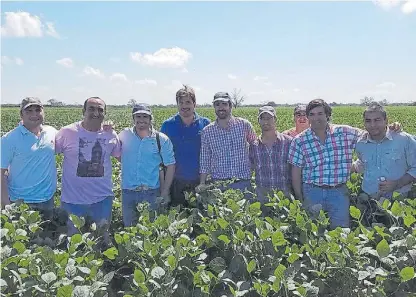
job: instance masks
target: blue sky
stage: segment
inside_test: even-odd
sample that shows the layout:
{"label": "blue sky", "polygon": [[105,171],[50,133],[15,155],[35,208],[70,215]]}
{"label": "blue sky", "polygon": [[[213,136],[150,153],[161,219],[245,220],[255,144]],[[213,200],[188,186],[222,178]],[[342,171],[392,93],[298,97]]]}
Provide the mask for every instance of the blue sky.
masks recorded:
{"label": "blue sky", "polygon": [[216,91],[230,91],[239,87],[247,97],[246,103],[258,103],[272,101],[283,103],[308,102],[317,96],[331,102],[357,102],[366,95],[394,102],[408,102],[416,100],[416,0],[405,2],[384,0],[380,2],[194,2],[51,2],[23,3],[3,2],[1,16],[1,53],[2,59],[1,94],[3,103],[18,103],[25,96],[38,96],[44,101],[53,98],[69,103],[81,103],[89,96],[100,96],[109,104],[124,104],[131,98],[152,104],[175,104],[175,92],[184,82],[196,88],[197,103],[209,103]]}

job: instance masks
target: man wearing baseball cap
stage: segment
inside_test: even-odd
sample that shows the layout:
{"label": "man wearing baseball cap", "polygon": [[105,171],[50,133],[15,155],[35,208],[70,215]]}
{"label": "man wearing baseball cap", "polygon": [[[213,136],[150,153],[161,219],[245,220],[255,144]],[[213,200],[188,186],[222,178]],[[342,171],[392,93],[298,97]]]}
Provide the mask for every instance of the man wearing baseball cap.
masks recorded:
{"label": "man wearing baseball cap", "polygon": [[236,179],[235,183],[230,183],[229,188],[236,189],[243,191],[246,189],[251,190],[251,173],[249,157],[249,144],[255,141],[256,135],[251,123],[245,119],[232,116],[232,105],[231,98],[227,92],[219,92],[214,95],[213,103],[217,119],[204,128],[202,132],[201,143],[200,168],[200,184],[197,188],[198,193],[206,189],[206,180],[209,173],[214,181]]}
{"label": "man wearing baseball cap", "polygon": [[273,191],[282,191],[287,197],[291,190],[291,182],[288,158],[289,148],[292,140],[291,136],[280,133],[276,130],[276,121],[277,119],[275,109],[271,106],[262,106],[258,112],[258,121],[262,130],[262,134],[254,142],[250,144],[250,161],[252,168],[255,172],[256,188],[257,199],[263,203],[267,202],[267,195],[273,195]]}
{"label": "man wearing baseball cap", "polygon": [[[4,135],[1,139],[1,200],[2,206],[18,200],[22,200],[30,206],[38,210],[45,211],[50,215],[54,205],[53,197],[56,191],[57,175],[55,156],[55,138],[57,131],[55,128],[43,124],[45,114],[43,106],[39,98],[33,97],[27,97],[22,100],[20,107],[20,111],[21,123],[15,128]],[[6,171],[8,175],[6,178]]]}
{"label": "man wearing baseball cap", "polygon": [[[138,203],[149,202],[151,210],[155,210],[161,206],[166,207],[170,201],[170,190],[175,170],[175,161],[172,143],[168,137],[164,134],[155,130],[152,125],[153,115],[150,108],[147,104],[141,103],[133,107],[132,111],[133,127],[127,128],[120,132],[119,137],[122,144],[121,160],[122,204],[122,208],[123,222],[126,227],[133,226],[136,222],[138,217],[136,207]],[[166,172],[160,170],[161,165],[166,167]]]}
{"label": "man wearing baseball cap", "polygon": [[294,137],[302,132],[308,128],[309,128],[309,121],[306,114],[306,105],[304,104],[298,104],[294,109],[294,119],[295,127],[292,128],[281,133]]}

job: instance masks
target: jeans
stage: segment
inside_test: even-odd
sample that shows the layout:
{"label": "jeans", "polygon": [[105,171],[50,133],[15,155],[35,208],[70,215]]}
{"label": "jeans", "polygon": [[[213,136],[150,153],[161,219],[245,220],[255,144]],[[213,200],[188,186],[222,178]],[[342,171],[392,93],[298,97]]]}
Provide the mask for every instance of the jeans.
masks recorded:
{"label": "jeans", "polygon": [[125,227],[129,227],[135,225],[138,218],[137,208],[137,204],[147,202],[151,205],[148,207],[152,210],[156,210],[157,206],[156,203],[156,199],[160,194],[160,188],[156,189],[152,189],[140,191],[136,191],[127,189],[122,189],[122,210],[123,222]]}
{"label": "jeans", "polygon": [[185,192],[195,192],[195,188],[199,185],[199,180],[186,180],[174,179],[172,183],[171,190],[171,201],[170,205],[174,207],[178,205],[187,206],[188,206],[188,203],[185,198]]}
{"label": "jeans", "polygon": [[350,203],[348,190],[345,184],[336,188],[323,188],[310,184],[303,184],[303,188],[304,206],[308,212],[312,215],[319,213],[320,204],[321,209],[327,212],[330,220],[330,225],[331,229],[335,229],[337,226],[348,228],[350,219],[349,210]]}
{"label": "jeans", "polygon": [[[61,208],[65,210],[69,214],[67,215],[73,214],[79,217],[88,217],[92,219],[92,221],[96,223],[97,227],[104,227],[104,239],[109,240],[108,227],[111,222],[112,212],[113,196],[110,196],[99,202],[91,204],[76,204],[61,202]],[[69,217],[67,224],[68,230],[68,236],[71,236],[79,232]]]}

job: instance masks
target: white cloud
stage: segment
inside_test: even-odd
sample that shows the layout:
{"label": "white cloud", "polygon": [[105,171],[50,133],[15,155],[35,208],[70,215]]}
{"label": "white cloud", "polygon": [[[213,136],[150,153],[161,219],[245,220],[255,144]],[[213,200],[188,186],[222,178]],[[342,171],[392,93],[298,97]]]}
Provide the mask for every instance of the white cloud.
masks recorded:
{"label": "white cloud", "polygon": [[270,92],[274,93],[278,93],[282,94],[286,93],[286,90],[281,88],[282,89],[275,89]]}
{"label": "white cloud", "polygon": [[388,10],[399,5],[401,1],[402,0],[374,0],[373,2],[377,5],[381,7],[386,10]]}
{"label": "white cloud", "polygon": [[1,65],[15,64],[19,66],[22,66],[24,63],[23,59],[22,59],[18,57],[14,57],[16,58],[5,56],[1,56]]}
{"label": "white cloud", "polygon": [[250,96],[264,95],[266,93],[263,91],[255,91],[251,92],[247,95]]}
{"label": "white cloud", "polygon": [[63,59],[56,60],[56,63],[60,65],[68,68],[72,68],[74,65],[73,60],[70,58],[61,58]]}
{"label": "white cloud", "polygon": [[264,85],[269,86],[273,85],[272,84],[271,82],[265,82]]}
{"label": "white cloud", "polygon": [[262,76],[255,76],[254,79],[255,81],[266,80],[268,79],[268,77]]}
{"label": "white cloud", "polygon": [[98,69],[96,69],[90,66],[86,66],[83,71],[83,74],[89,76],[94,76],[99,78],[103,78],[105,77],[103,73]]}
{"label": "white cloud", "polygon": [[135,62],[145,65],[158,67],[165,68],[179,68],[184,67],[189,60],[193,55],[184,49],[177,47],[172,48],[162,48],[152,54],[143,54],[139,52],[130,52],[130,58]]}
{"label": "white cloud", "polygon": [[165,86],[164,88],[171,91],[176,91],[181,88],[183,88],[183,84],[178,80],[172,80],[170,85]]}
{"label": "white cloud", "polygon": [[53,23],[52,22],[48,22],[46,23],[47,31],[46,29],[46,34],[55,38],[60,38],[60,36],[56,30]]}
{"label": "white cloud", "polygon": [[395,88],[396,86],[397,85],[393,82],[384,82],[382,83],[377,85],[378,88]]}
{"label": "white cloud", "polygon": [[232,80],[238,79],[236,78],[238,77],[232,74],[228,74],[228,78]]}
{"label": "white cloud", "polygon": [[183,68],[181,72],[184,73],[188,73],[189,72],[187,68]]}
{"label": "white cloud", "polygon": [[136,80],[135,83],[143,85],[152,85],[156,86],[157,84],[158,83],[154,80],[145,78],[146,79],[140,80]]}
{"label": "white cloud", "polygon": [[416,0],[408,0],[406,3],[401,6],[401,9],[403,13],[408,14],[412,13],[412,12],[416,11]]}
{"label": "white cloud", "polygon": [[127,76],[125,74],[121,73],[113,73],[110,77],[110,79],[111,81],[128,82]]}
{"label": "white cloud", "polygon": [[1,28],[1,37],[20,37],[18,38],[26,37],[42,37],[46,34],[59,39],[59,35],[56,30],[52,22],[48,22],[44,25],[41,20],[39,16],[33,15],[27,12],[19,11],[21,12],[5,12],[5,24]]}
{"label": "white cloud", "polygon": [[301,90],[299,88],[295,88],[294,87],[293,92],[299,92]]}

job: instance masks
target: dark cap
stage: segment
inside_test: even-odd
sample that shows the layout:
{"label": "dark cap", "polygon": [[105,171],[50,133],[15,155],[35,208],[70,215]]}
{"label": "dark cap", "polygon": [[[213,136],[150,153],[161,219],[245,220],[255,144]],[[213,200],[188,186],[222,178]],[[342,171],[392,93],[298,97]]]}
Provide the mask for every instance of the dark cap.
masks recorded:
{"label": "dark cap", "polygon": [[298,104],[294,109],[294,114],[296,114],[298,112],[305,112],[306,114],[306,107],[308,107],[304,104]]}
{"label": "dark cap", "polygon": [[264,107],[260,107],[258,113],[258,117],[260,117],[263,113],[267,113],[274,117],[276,117],[276,112],[274,108],[275,107],[269,106],[262,106]]}
{"label": "dark cap", "polygon": [[149,105],[148,104],[140,103],[138,104],[137,104],[133,107],[132,112],[133,115],[138,114],[140,113],[145,114],[152,116],[152,113]]}
{"label": "dark cap", "polygon": [[39,98],[35,97],[27,97],[23,99],[20,105],[20,109],[21,111],[25,109],[30,106],[34,105],[38,106],[43,107],[43,105]]}
{"label": "dark cap", "polygon": [[217,92],[214,96],[213,102],[220,101],[231,101],[231,98],[227,92]]}

